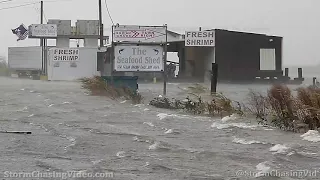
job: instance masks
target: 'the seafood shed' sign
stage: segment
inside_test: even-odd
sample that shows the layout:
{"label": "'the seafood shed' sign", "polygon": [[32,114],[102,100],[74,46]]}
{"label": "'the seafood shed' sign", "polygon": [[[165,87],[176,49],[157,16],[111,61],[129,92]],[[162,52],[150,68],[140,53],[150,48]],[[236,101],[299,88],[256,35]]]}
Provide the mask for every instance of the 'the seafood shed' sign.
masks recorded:
{"label": "'the seafood shed' sign", "polygon": [[163,47],[159,45],[157,46],[147,46],[127,45],[118,45],[114,47],[115,53],[114,69],[117,71],[128,71],[126,72],[135,71],[148,71],[150,72],[163,71]]}

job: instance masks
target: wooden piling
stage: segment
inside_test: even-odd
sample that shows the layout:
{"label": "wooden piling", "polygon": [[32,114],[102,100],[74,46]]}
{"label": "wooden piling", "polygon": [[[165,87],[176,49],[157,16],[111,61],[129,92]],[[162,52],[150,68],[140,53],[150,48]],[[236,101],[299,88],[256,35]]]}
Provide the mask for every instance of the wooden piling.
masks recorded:
{"label": "wooden piling", "polygon": [[298,68],[298,78],[301,79],[303,78],[302,72],[302,68]]}
{"label": "wooden piling", "polygon": [[289,77],[289,68],[285,68],[285,77]]}
{"label": "wooden piling", "polygon": [[212,67],[211,82],[211,94],[212,94],[216,93],[217,89],[217,85],[218,71],[218,64],[214,63],[212,63]]}

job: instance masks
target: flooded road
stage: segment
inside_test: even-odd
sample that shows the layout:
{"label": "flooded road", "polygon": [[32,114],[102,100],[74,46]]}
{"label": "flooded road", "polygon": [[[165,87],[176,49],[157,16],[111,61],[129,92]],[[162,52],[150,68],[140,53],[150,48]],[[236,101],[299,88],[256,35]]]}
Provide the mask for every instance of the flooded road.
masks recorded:
{"label": "flooded road", "polygon": [[[74,82],[47,82],[6,78],[0,78],[1,87],[0,94],[1,131],[31,131],[32,135],[24,135],[0,133],[0,171],[2,179],[8,179],[8,172],[66,172],[109,173],[114,177],[104,178],[92,178],[68,177],[64,179],[104,179],[125,180],[129,179],[146,180],[177,180],[184,179],[191,180],[248,179],[320,179],[320,136],[316,132],[303,135],[280,131],[272,128],[259,126],[254,119],[211,118],[191,115],[181,112],[158,109],[147,105],[150,99],[162,93],[162,84],[139,84],[140,91],[146,98],[144,104],[136,105],[121,100],[116,101],[101,97],[87,96],[78,83]],[[236,85],[220,85],[218,91],[223,91],[227,97],[236,100],[244,100],[249,88],[265,91],[267,86],[252,87]],[[186,97],[181,91],[182,85],[176,84],[168,84],[168,95],[172,97]],[[267,175],[276,175],[279,177],[271,177]],[[43,177],[30,179],[47,179]],[[50,179],[63,179],[58,177]]]}

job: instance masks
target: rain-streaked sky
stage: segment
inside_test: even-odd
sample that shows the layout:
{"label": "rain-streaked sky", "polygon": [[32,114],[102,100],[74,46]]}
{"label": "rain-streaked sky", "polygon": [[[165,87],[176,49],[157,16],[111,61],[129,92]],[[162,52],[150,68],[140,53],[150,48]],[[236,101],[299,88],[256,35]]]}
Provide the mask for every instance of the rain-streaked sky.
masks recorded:
{"label": "rain-streaked sky", "polygon": [[[318,9],[320,6],[320,0],[214,0],[163,0],[159,1],[155,0],[107,0],[111,15],[115,23],[125,24],[148,25],[157,25],[168,24],[168,29],[182,33],[186,30],[197,30],[200,26],[204,28],[216,28],[263,33],[280,36],[284,37],[283,51],[284,65],[305,65],[320,64],[320,37],[319,33],[320,25],[319,21],[320,13]],[[17,37],[11,33],[11,29],[15,28],[23,23],[27,26],[31,24],[35,24],[40,22],[40,3],[23,7],[7,9],[2,9],[9,7],[21,5],[32,2],[38,2],[30,0],[14,0],[2,4],[0,0],[0,21],[1,25],[0,32],[0,55],[7,55],[7,47],[14,46],[35,46],[39,44],[36,40],[28,39],[24,41],[16,41]],[[98,19],[98,0],[44,0],[45,19],[70,19],[74,22],[78,19]],[[110,33],[112,25],[107,13],[104,1],[103,2],[103,20],[105,28],[105,33]]]}

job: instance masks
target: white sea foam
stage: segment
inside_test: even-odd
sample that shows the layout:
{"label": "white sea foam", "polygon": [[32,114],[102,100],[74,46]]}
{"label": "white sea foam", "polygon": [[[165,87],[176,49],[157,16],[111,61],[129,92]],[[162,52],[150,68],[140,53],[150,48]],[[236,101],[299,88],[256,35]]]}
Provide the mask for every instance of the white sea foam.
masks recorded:
{"label": "white sea foam", "polygon": [[256,170],[258,171],[256,175],[256,177],[264,176],[270,172],[271,168],[271,167],[267,165],[268,162],[266,161],[261,163],[260,163],[256,166]]}
{"label": "white sea foam", "polygon": [[20,112],[26,112],[28,110],[28,106],[25,106],[25,107],[19,110],[16,111]]}
{"label": "white sea foam", "polygon": [[161,120],[162,120],[169,116],[168,114],[164,113],[160,113],[156,116]]}
{"label": "white sea foam", "polygon": [[98,164],[104,160],[105,159],[99,159],[101,160],[92,161],[93,165]]}
{"label": "white sea foam", "polygon": [[154,150],[158,149],[160,143],[159,142],[155,142],[155,143],[149,146],[149,150]]}
{"label": "white sea foam", "polygon": [[174,133],[173,129],[168,129],[170,130],[165,131],[165,134],[170,134]]}
{"label": "white sea foam", "polygon": [[313,130],[309,130],[308,132],[300,136],[304,139],[302,140],[304,140],[312,142],[320,142],[320,135],[318,131]]}
{"label": "white sea foam", "polygon": [[117,152],[116,156],[121,158],[125,157],[125,151],[121,151]]}
{"label": "white sea foam", "polygon": [[269,131],[273,131],[275,129],[266,128],[262,130]]}
{"label": "white sea foam", "polygon": [[145,108],[144,111],[149,111],[151,109]]}
{"label": "white sea foam", "polygon": [[147,161],[143,167],[146,167],[150,165],[149,161],[148,163]]}
{"label": "white sea foam", "polygon": [[230,125],[228,124],[223,124],[216,122],[212,122],[214,123],[210,126],[213,128],[222,129],[226,129],[230,127]]}
{"label": "white sea foam", "polygon": [[235,137],[232,142],[240,144],[248,145],[253,144],[266,144],[261,142],[260,141],[250,140],[250,141],[245,139],[239,138],[237,138]]}
{"label": "white sea foam", "polygon": [[151,122],[146,122],[142,123],[145,124],[151,127],[152,127],[156,126]]}
{"label": "white sea foam", "polygon": [[296,154],[296,152],[294,151],[290,152],[286,155],[289,156]]}
{"label": "white sea foam", "polygon": [[32,114],[27,117],[33,117],[35,115],[33,114]]}
{"label": "white sea foam", "polygon": [[305,156],[317,156],[317,153],[303,151],[299,152],[293,151],[287,154],[287,156],[290,156],[295,154],[299,154]]}
{"label": "white sea foam", "polygon": [[239,116],[236,114],[232,114],[232,115],[224,117],[220,120],[223,122],[232,121],[239,119]]}
{"label": "white sea foam", "polygon": [[134,107],[141,107],[145,105],[142,104],[138,104],[134,105]]}
{"label": "white sea foam", "polygon": [[65,147],[65,151],[66,150],[70,147],[75,146],[76,142],[76,139],[72,137],[69,137],[65,135],[62,135],[71,142],[71,144]]}
{"label": "white sea foam", "polygon": [[290,148],[285,145],[277,144],[276,145],[270,148],[269,151],[273,152],[273,154],[286,153]]}
{"label": "white sea foam", "polygon": [[254,130],[258,127],[260,126],[256,125],[252,125],[247,123],[226,123],[212,122],[214,123],[210,126],[213,128],[222,129],[226,129],[232,127],[236,127],[244,129],[250,129]]}
{"label": "white sea foam", "polygon": [[72,102],[71,102],[66,101],[66,102],[61,103],[63,104],[72,104]]}

